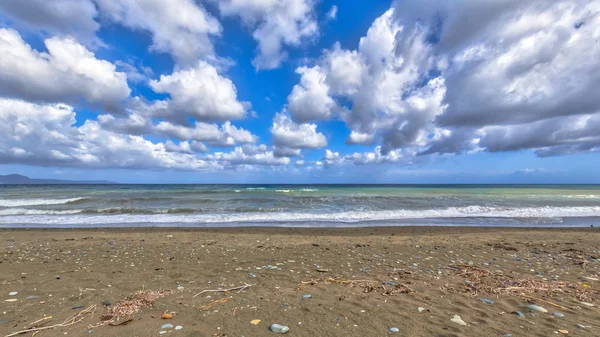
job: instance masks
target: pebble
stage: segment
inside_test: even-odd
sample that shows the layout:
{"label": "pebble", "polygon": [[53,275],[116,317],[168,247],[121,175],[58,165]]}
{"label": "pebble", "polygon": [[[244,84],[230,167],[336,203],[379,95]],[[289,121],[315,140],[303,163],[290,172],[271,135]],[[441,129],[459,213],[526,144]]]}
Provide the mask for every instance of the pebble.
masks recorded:
{"label": "pebble", "polygon": [[0,320],[0,324],[4,324],[10,322],[7,320]]}
{"label": "pebble", "polygon": [[77,306],[73,306],[72,309],[79,309],[85,307],[82,305],[75,305]]}
{"label": "pebble", "polygon": [[179,291],[183,291],[184,289],[184,287],[182,286],[178,286],[177,289]]}
{"label": "pebble", "polygon": [[39,297],[37,296],[31,295],[33,296],[29,296],[25,299],[36,299]]}
{"label": "pebble", "polygon": [[389,329],[390,333],[396,333],[400,331],[398,328],[394,327],[393,327]]}
{"label": "pebble", "polygon": [[254,325],[258,325],[261,321],[260,319],[255,319],[249,322]]}
{"label": "pebble", "polygon": [[107,300],[103,302],[103,305],[106,306],[110,306],[111,304],[111,302]]}
{"label": "pebble", "polygon": [[549,312],[545,308],[535,305],[528,305],[527,308],[531,310],[540,312],[545,313]]}
{"label": "pebble", "polygon": [[168,332],[166,331],[160,331],[159,334],[165,334]]}
{"label": "pebble", "polygon": [[563,316],[564,318],[564,314],[563,314],[559,312],[555,312],[554,311],[553,316],[562,318]]}
{"label": "pebble", "polygon": [[425,310],[425,308],[421,307],[419,307],[417,308],[418,312],[421,312]]}
{"label": "pebble", "polygon": [[520,317],[525,317],[525,316],[522,312],[518,311],[514,311],[511,313],[518,315]]}
{"label": "pebble", "polygon": [[183,327],[181,325],[177,325],[176,327],[175,325],[175,330],[181,330]]}
{"label": "pebble", "polygon": [[304,299],[312,298],[312,295],[310,294],[306,294],[304,295],[303,296]]}
{"label": "pebble", "polygon": [[451,320],[451,321],[460,325],[466,326],[468,324],[466,323],[465,323],[459,315],[454,315],[454,316]]}
{"label": "pebble", "polygon": [[581,329],[585,329],[586,327],[584,325],[580,324],[576,324],[576,328],[577,327]]}
{"label": "pebble", "polygon": [[487,304],[494,304],[494,301],[491,300],[486,298],[481,298],[480,301]]}
{"label": "pebble", "polygon": [[60,279],[60,275],[55,275],[55,277],[57,280]]}
{"label": "pebble", "polygon": [[256,278],[256,275],[252,273],[249,273],[248,276],[252,278]]}
{"label": "pebble", "polygon": [[174,316],[173,315],[169,313],[165,313],[161,315],[161,319],[170,319]]}
{"label": "pebble", "polygon": [[159,328],[162,329],[172,329],[174,326],[171,324],[168,323],[163,325]]}
{"label": "pebble", "polygon": [[289,327],[283,325],[277,324],[273,324],[270,326],[270,330],[275,333],[282,334],[286,333],[289,331]]}
{"label": "pebble", "polygon": [[10,291],[9,296],[14,296],[18,294],[18,292],[11,292]]}
{"label": "pebble", "polygon": [[515,258],[516,261],[521,261],[521,258],[517,258],[519,257]]}
{"label": "pebble", "polygon": [[512,334],[508,333],[506,334],[504,334],[503,337],[512,337]]}
{"label": "pebble", "polygon": [[16,299],[6,299],[5,302],[15,302],[18,300]]}
{"label": "pebble", "polygon": [[568,330],[563,329],[559,329],[558,331],[563,334],[568,334],[569,333]]}

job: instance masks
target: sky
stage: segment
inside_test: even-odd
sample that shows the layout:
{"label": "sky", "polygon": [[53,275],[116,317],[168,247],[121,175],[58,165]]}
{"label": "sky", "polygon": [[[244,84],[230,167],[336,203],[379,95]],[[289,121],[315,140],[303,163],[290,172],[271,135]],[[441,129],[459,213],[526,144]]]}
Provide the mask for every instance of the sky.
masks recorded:
{"label": "sky", "polygon": [[600,183],[600,2],[593,0],[429,0],[375,1],[349,0],[5,0],[0,2],[0,174],[18,173],[37,178],[113,181],[123,183]]}

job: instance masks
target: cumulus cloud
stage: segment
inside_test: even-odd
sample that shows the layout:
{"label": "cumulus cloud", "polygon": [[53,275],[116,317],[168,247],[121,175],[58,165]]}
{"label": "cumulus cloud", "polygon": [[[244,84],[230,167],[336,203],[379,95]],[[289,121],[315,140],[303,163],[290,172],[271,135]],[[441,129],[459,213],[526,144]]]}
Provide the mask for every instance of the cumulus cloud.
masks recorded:
{"label": "cumulus cloud", "polygon": [[179,122],[184,123],[188,116],[201,121],[224,121],[244,118],[250,106],[249,102],[238,102],[236,88],[231,80],[220,75],[215,67],[203,61],[199,61],[194,67],[177,70],[169,75],[162,75],[159,80],[151,80],[149,85],[155,92],[169,94],[170,98],[165,100],[152,102],[148,104],[140,100],[134,100],[134,109],[151,116],[164,118]]}
{"label": "cumulus cloud", "polygon": [[146,31],[151,34],[153,43],[151,47],[154,50],[171,54],[180,65],[190,65],[202,58],[215,59],[214,50],[211,40],[211,36],[220,36],[222,27],[216,18],[212,17],[202,6],[192,0],[172,0],[168,1],[158,0],[95,0],[101,15],[110,20],[132,29]]}
{"label": "cumulus cloud", "polygon": [[76,104],[84,100],[88,103],[112,110],[120,110],[123,102],[130,94],[125,73],[117,72],[115,65],[107,61],[97,59],[93,53],[71,38],[54,37],[44,40],[48,52],[39,52],[23,41],[18,32],[10,29],[0,29],[0,52],[2,56],[0,64],[0,95],[19,98],[36,102],[58,102]]}
{"label": "cumulus cloud", "polygon": [[2,14],[19,25],[35,31],[42,31],[53,35],[72,36],[81,41],[90,42],[94,41],[96,31],[100,28],[100,24],[95,20],[98,14],[94,3],[90,0],[55,0],[51,1],[43,0],[30,0],[26,1],[18,0],[4,0],[0,2],[0,18]]}
{"label": "cumulus cloud", "polygon": [[194,170],[216,166],[190,154],[171,151],[165,143],[153,143],[139,136],[125,135],[111,132],[101,127],[98,122],[89,120],[79,127],[75,126],[75,113],[72,107],[64,104],[47,104],[41,105],[13,99],[0,99],[0,162],[38,165],[43,166],[58,166],[96,168],[124,168],[147,169],[164,168],[184,170]]}
{"label": "cumulus cloud", "polygon": [[288,110],[295,120],[301,123],[317,120],[322,120],[329,119],[336,107],[336,103],[329,95],[329,87],[325,82],[325,77],[318,66],[312,68],[300,67],[295,71],[301,75],[300,83],[294,86],[292,91],[288,98]]}
{"label": "cumulus cloud", "polygon": [[278,157],[274,155],[274,152],[265,145],[243,145],[245,146],[235,147],[233,151],[228,153],[224,152],[214,152],[216,153],[206,155],[207,158],[223,163],[223,165],[235,166],[240,165],[253,165],[276,166],[287,165],[290,163],[290,159],[286,157]]}
{"label": "cumulus cloud", "polygon": [[258,54],[252,62],[257,69],[273,69],[279,67],[288,54],[283,50],[284,46],[298,46],[305,40],[318,34],[318,27],[314,12],[315,0],[268,0],[264,1],[248,0],[214,0],[217,4],[222,16],[238,16],[247,27],[252,30],[252,36],[258,43]]}
{"label": "cumulus cloud", "polygon": [[[297,69],[303,76],[288,98],[288,109],[293,116],[313,121],[324,120],[336,116],[345,121],[350,131],[346,144],[378,144],[375,150],[364,162],[395,160],[389,157],[401,149],[405,154],[468,153],[482,151],[513,151],[529,149],[541,156],[596,151],[598,146],[595,136],[600,130],[596,122],[600,107],[596,92],[600,84],[600,63],[596,61],[600,51],[600,3],[591,0],[577,1],[458,1],[449,3],[432,0],[424,2],[398,1],[391,9],[375,20],[355,50],[345,50],[338,43],[324,52],[313,67]],[[300,104],[290,108],[295,98],[311,97]],[[334,105],[345,105],[349,108],[330,109]],[[474,20],[463,20],[466,15]]]}
{"label": "cumulus cloud", "polygon": [[329,20],[333,20],[336,18],[337,14],[338,8],[336,5],[332,5],[328,11],[326,15],[326,16]]}
{"label": "cumulus cloud", "polygon": [[321,133],[317,132],[317,125],[305,123],[301,124],[295,124],[285,113],[278,113],[273,120],[273,124],[270,131],[273,137],[273,144],[277,147],[276,155],[282,157],[288,157],[300,155],[300,149],[314,149],[321,148],[327,145],[327,138]]}

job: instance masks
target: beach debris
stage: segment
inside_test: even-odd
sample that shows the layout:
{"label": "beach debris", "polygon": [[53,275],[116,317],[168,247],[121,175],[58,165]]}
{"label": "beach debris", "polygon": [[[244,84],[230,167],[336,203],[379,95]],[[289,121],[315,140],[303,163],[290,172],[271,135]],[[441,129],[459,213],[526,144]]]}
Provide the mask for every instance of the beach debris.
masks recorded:
{"label": "beach debris", "polygon": [[11,293],[10,291],[9,296],[15,296],[19,293],[14,291],[12,292]]}
{"label": "beach debris", "polygon": [[261,321],[260,319],[255,319],[249,322],[254,325],[258,325]]}
{"label": "beach debris", "polygon": [[486,298],[481,298],[480,301],[487,304],[494,304],[494,301],[491,300]]}
{"label": "beach debris", "polygon": [[302,296],[304,297],[302,298],[307,299],[312,298],[312,295],[310,294],[306,294]]}
{"label": "beach debris", "polygon": [[83,321],[88,314],[93,315],[96,309],[96,305],[93,305],[68,318],[61,323],[56,324],[49,326],[35,326],[35,325],[47,320],[52,319],[52,316],[48,316],[38,320],[30,324],[30,328],[12,333],[5,336],[6,337],[10,337],[15,336],[26,333],[33,332],[61,327],[69,326]]}
{"label": "beach debris", "polygon": [[175,326],[175,330],[180,330],[184,328],[180,325],[176,325],[178,326]]}
{"label": "beach debris", "polygon": [[275,333],[282,334],[288,333],[287,332],[289,331],[289,327],[287,326],[274,323],[270,326],[269,330]]}
{"label": "beach debris", "polygon": [[338,284],[346,285],[348,287],[362,287],[364,293],[370,293],[377,290],[382,291],[381,294],[385,296],[389,295],[391,296],[403,293],[412,293],[415,291],[405,284],[399,284],[393,287],[383,285],[380,281],[370,280],[347,280],[336,277],[328,277],[326,278],[313,278],[307,281],[302,281],[297,287],[298,290],[302,290],[308,285],[315,285],[321,283],[328,285],[337,283]]}
{"label": "beach debris", "polygon": [[569,331],[564,329],[560,329],[557,331],[563,334],[568,334],[569,332]]}
{"label": "beach debris", "polygon": [[170,313],[166,312],[167,313],[163,313],[160,318],[163,319],[172,319],[173,317],[174,316]]}
{"label": "beach debris", "polygon": [[595,305],[591,303],[585,302],[581,302],[579,303],[589,307],[594,307]]}
{"label": "beach debris", "polygon": [[210,292],[229,292],[234,290],[238,290],[238,293],[254,285],[250,284],[246,284],[248,283],[244,284],[244,285],[226,289],[210,289],[204,290],[194,295],[193,297],[196,297],[205,293]]}
{"label": "beach debris", "polygon": [[175,327],[172,324],[168,323],[164,324],[159,328],[162,329],[171,329]]}
{"label": "beach debris", "polygon": [[329,272],[329,269],[321,268],[316,268],[315,270],[318,272],[325,273],[325,272]]}
{"label": "beach debris", "polygon": [[133,322],[133,318],[130,318],[119,322],[115,322],[111,321],[108,323],[110,326],[118,326],[125,325],[131,322]]}
{"label": "beach debris", "polygon": [[544,308],[536,305],[528,305],[527,308],[531,310],[539,312],[546,313],[548,312],[547,309]]}
{"label": "beach debris", "polygon": [[423,307],[418,307],[417,309],[419,313],[424,311],[427,310]]}
{"label": "beach debris", "polygon": [[465,323],[459,315],[453,315],[455,316],[451,319],[450,319],[451,321],[460,325],[466,326],[468,324],[466,323]]}
{"label": "beach debris", "polygon": [[554,312],[552,315],[556,317],[557,317],[561,318],[565,316],[565,315],[559,312]]}
{"label": "beach debris", "polygon": [[130,317],[141,311],[142,308],[152,306],[156,299],[167,296],[171,294],[171,290],[161,290],[157,291],[145,290],[141,290],[129,296],[124,299],[117,301],[114,305],[106,306],[103,314],[101,317],[101,321],[114,322],[122,317]]}
{"label": "beach debris", "polygon": [[580,324],[576,324],[576,328],[577,327],[581,329],[585,329],[586,327],[584,325]]}
{"label": "beach debris", "polygon": [[394,327],[393,327],[389,329],[389,332],[392,333],[396,333],[400,331],[398,328]]}
{"label": "beach debris", "polygon": [[15,302],[18,300],[16,299],[6,299],[5,302]]}
{"label": "beach debris", "polygon": [[77,306],[73,306],[72,309],[80,309],[84,307],[83,305],[75,305]]}
{"label": "beach debris", "polygon": [[518,315],[520,317],[525,317],[525,315],[520,311],[514,311],[511,313]]}

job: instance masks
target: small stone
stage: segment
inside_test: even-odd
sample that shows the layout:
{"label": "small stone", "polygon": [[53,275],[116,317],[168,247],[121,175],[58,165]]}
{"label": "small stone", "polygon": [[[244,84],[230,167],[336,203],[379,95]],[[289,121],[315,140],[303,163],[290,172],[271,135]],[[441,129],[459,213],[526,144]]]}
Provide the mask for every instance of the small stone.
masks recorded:
{"label": "small stone", "polygon": [[103,303],[104,306],[110,306],[111,304],[111,302],[107,300],[106,299]]}
{"label": "small stone", "polygon": [[318,272],[325,273],[325,272],[329,272],[329,269],[319,268],[314,269]]}
{"label": "small stone", "polygon": [[256,274],[250,273],[247,275],[251,278],[256,278],[257,277]]}
{"label": "small stone", "polygon": [[564,314],[563,314],[559,312],[555,312],[554,311],[553,316],[562,318],[563,316],[564,318]]}
{"label": "small stone", "polygon": [[419,307],[417,308],[418,312],[422,312],[422,311],[426,310],[426,309],[422,307]]}
{"label": "small stone", "polygon": [[18,300],[16,299],[6,299],[5,302],[15,302]]}
{"label": "small stone", "polygon": [[175,330],[181,330],[183,327],[181,325],[177,325],[176,327],[175,325]]}
{"label": "small stone", "polygon": [[310,294],[306,294],[302,296],[304,297],[302,298],[307,299],[312,298],[312,295]]}
{"label": "small stone", "polygon": [[514,259],[517,261],[521,261],[521,258],[518,257]]}
{"label": "small stone", "polygon": [[512,337],[512,334],[508,333],[506,334],[504,334],[503,337]]}
{"label": "small stone", "polygon": [[29,296],[25,299],[36,299],[39,297],[37,296],[31,295],[33,296]]}
{"label": "small stone", "polygon": [[165,313],[161,315],[161,319],[172,319],[173,317],[173,315],[169,313]]}
{"label": "small stone", "polygon": [[289,327],[283,325],[277,324],[272,324],[270,327],[270,331],[275,332],[273,333],[283,334],[287,333],[289,331]]}
{"label": "small stone", "polygon": [[586,327],[584,325],[580,324],[576,324],[576,328],[577,327],[581,329],[585,329]]}
{"label": "small stone", "polygon": [[536,305],[528,305],[527,308],[531,310],[539,312],[545,313],[549,312],[544,308]]}
{"label": "small stone", "polygon": [[525,316],[522,312],[518,311],[514,311],[511,313],[518,315],[520,317],[525,317]]}
{"label": "small stone", "polygon": [[394,287],[398,284],[396,282],[388,281],[387,282],[383,282],[383,285],[388,285]]}
{"label": "small stone", "polygon": [[400,331],[398,328],[394,327],[393,327],[389,329],[389,332],[392,333],[396,333]]}
{"label": "small stone", "polygon": [[168,332],[166,331],[160,331],[159,334],[165,334]]}
{"label": "small stone", "polygon": [[85,307],[82,305],[75,305],[77,306],[73,306],[72,309],[79,309]]}
{"label": "small stone", "polygon": [[183,291],[184,289],[184,287],[182,286],[177,286],[177,290],[179,291]]}
{"label": "small stone", "polygon": [[18,292],[11,292],[10,291],[9,296],[14,296],[18,294]]}
{"label": "small stone", "polygon": [[466,326],[468,324],[466,323],[465,323],[459,315],[454,315],[454,316],[451,320],[451,321],[460,325]]}
{"label": "small stone", "polygon": [[7,320],[0,320],[0,324],[4,324],[10,322]]}
{"label": "small stone", "polygon": [[174,326],[171,324],[168,323],[163,325],[159,328],[162,329],[172,329]]}
{"label": "small stone", "polygon": [[569,333],[568,330],[563,329],[559,329],[558,331],[563,334],[568,334]]}
{"label": "small stone", "polygon": [[481,298],[480,301],[487,304],[494,304],[494,301],[491,300],[486,298]]}
{"label": "small stone", "polygon": [[535,249],[534,252],[536,254],[540,254],[541,252],[537,249]]}
{"label": "small stone", "polygon": [[261,321],[260,319],[255,319],[249,322],[254,325],[258,325]]}

